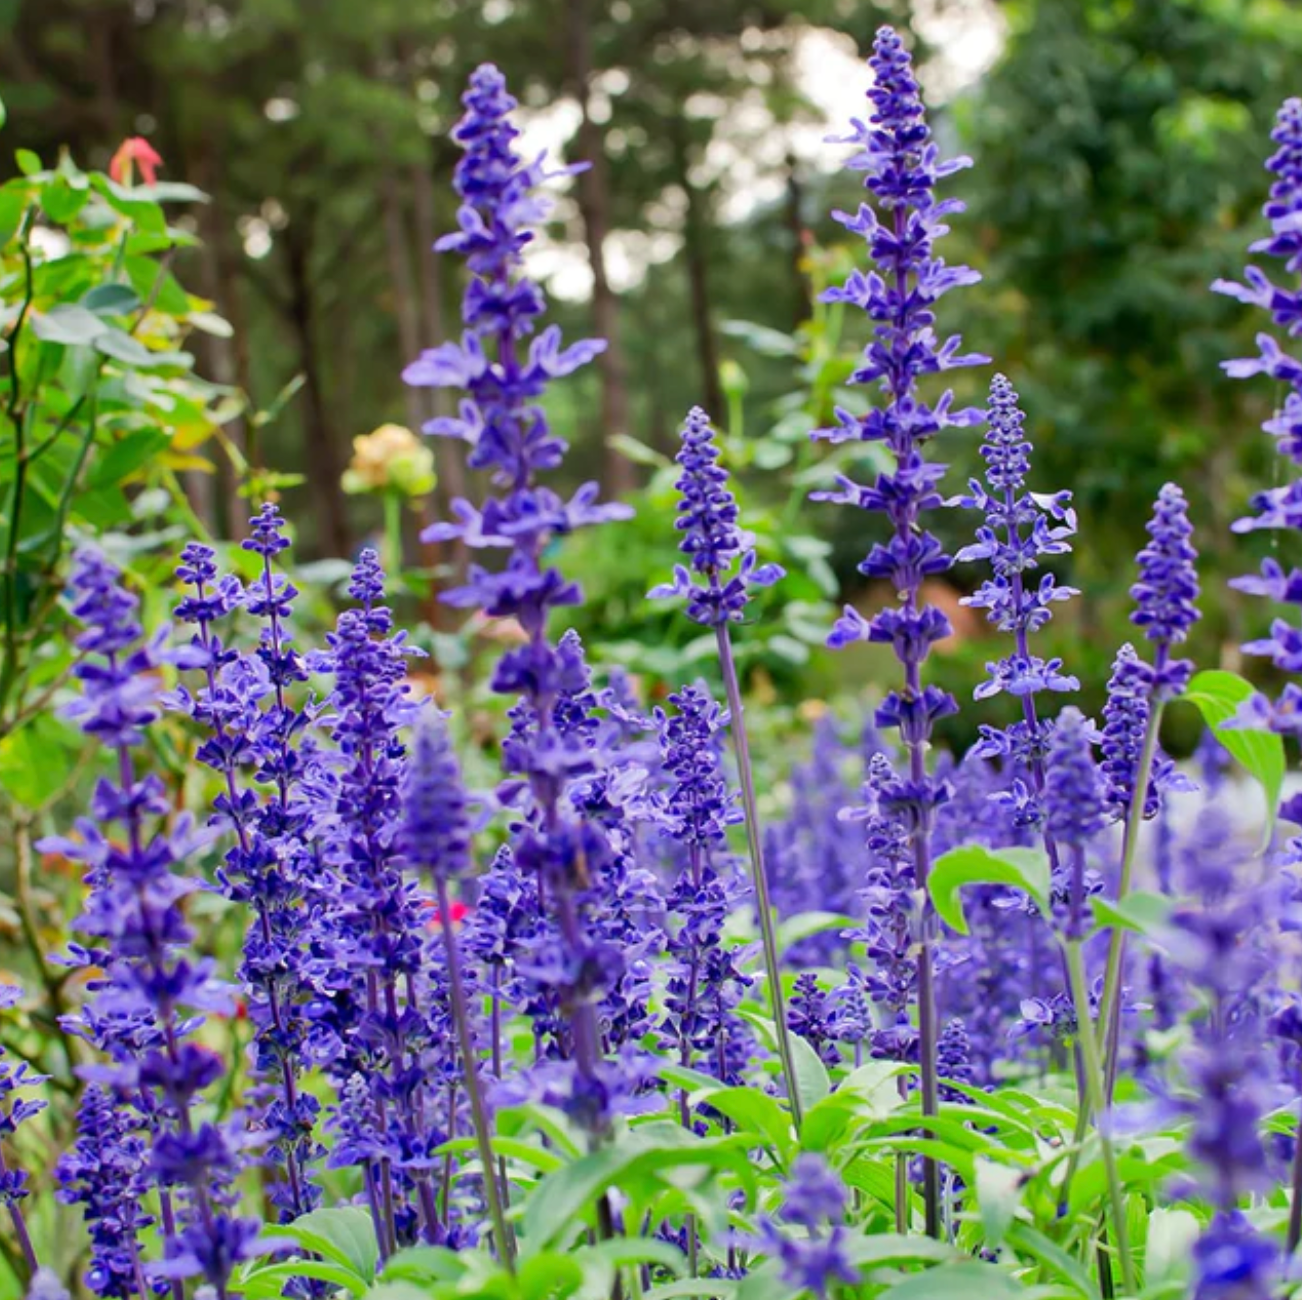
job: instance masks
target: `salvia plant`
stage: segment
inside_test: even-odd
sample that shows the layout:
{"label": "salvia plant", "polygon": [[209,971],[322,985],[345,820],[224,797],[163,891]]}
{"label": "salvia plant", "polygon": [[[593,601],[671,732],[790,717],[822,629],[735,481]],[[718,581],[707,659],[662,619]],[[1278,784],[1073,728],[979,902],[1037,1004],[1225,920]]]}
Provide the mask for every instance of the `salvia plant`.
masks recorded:
{"label": "salvia plant", "polygon": [[[52,1083],[26,1045],[23,991],[0,988],[13,1048],[0,1053],[0,1183],[18,1295],[188,1300],[671,1297],[1112,1300],[1265,1300],[1297,1293],[1302,1226],[1302,1017],[1297,962],[1299,841],[1275,830],[1302,810],[1281,796],[1285,737],[1302,732],[1302,639],[1286,611],[1245,652],[1269,658],[1284,684],[1269,698],[1226,670],[1197,672],[1182,651],[1200,610],[1191,506],[1174,483],[1159,492],[1131,585],[1133,643],[1117,647],[1100,716],[1083,712],[1072,665],[1042,651],[1044,627],[1075,591],[1058,574],[1079,539],[1070,494],[1035,482],[1034,424],[1010,377],[992,376],[986,408],[959,407],[940,373],[987,364],[938,327],[947,294],[979,278],[939,252],[961,199],[937,195],[969,161],[940,157],[904,43],[886,27],[873,44],[868,115],[846,136],[867,195],[841,222],[865,242],[864,264],[824,298],[864,312],[863,404],[813,435],[851,449],[832,500],[862,509],[871,611],[848,605],[827,640],[889,647],[896,678],[868,716],[819,721],[810,756],[774,791],[754,761],[736,637],[783,570],[756,549],[707,412],[686,413],[677,460],[679,566],[645,581],[706,632],[717,662],[652,703],[623,672],[603,672],[565,619],[584,599],[558,540],[629,516],[588,484],[567,498],[551,485],[568,449],[548,420],[550,387],[599,355],[599,340],[564,344],[522,256],[547,214],[544,162],[520,157],[514,101],[495,67],[473,73],[456,130],[458,225],[438,246],[466,263],[461,335],[410,362],[406,382],[454,391],[457,407],[424,430],[463,443],[483,494],[428,531],[477,557],[445,600],[508,628],[489,686],[504,705],[495,784],[460,746],[467,720],[427,699],[374,551],[357,557],[335,625],[315,647],[305,640],[287,521],[267,503],[229,554],[193,540],[176,557],[173,611],[153,630],[136,576],[94,543],[77,548],[61,597],[73,630],[59,716],[85,736],[98,767],[83,817],[39,847],[85,872],[73,939],[40,967],[57,1014],[76,1126],[52,1166],[56,1200],[85,1224],[75,1263],[41,1202]],[[1231,377],[1276,380],[1283,401],[1264,427],[1288,461],[1302,465],[1302,364],[1285,349],[1302,328],[1302,295],[1256,267],[1213,287],[1271,316],[1256,357],[1226,363]],[[958,711],[932,653],[952,632],[931,583],[960,563],[999,644],[970,703],[981,739],[964,755],[940,753],[935,724]],[[1260,257],[1302,271],[1302,100],[1281,108]],[[1302,488],[1292,479],[1260,493],[1236,532],[1284,531],[1243,591],[1284,606],[1302,604],[1302,573],[1287,566],[1288,532],[1302,526]],[[983,425],[981,477],[947,498],[937,438]],[[1188,775],[1160,747],[1165,713],[1195,707],[1207,731]],[[1244,837],[1227,806],[1246,777],[1267,791],[1266,837]],[[239,927],[237,960],[220,961],[209,928]],[[12,349],[38,299],[27,289],[7,334]],[[934,530],[946,522],[972,539],[951,558]],[[131,315],[125,288],[96,312]]]}

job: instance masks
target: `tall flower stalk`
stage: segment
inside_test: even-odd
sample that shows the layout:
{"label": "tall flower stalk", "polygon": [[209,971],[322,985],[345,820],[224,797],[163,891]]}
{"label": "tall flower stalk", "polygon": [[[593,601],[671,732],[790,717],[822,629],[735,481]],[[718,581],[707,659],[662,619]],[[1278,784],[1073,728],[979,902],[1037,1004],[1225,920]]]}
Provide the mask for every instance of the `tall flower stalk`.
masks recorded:
{"label": "tall flower stalk", "polygon": [[[861,203],[856,214],[834,214],[847,229],[867,239],[875,269],[867,274],[855,270],[843,286],[825,291],[824,300],[858,305],[874,323],[874,336],[852,381],[878,385],[885,400],[862,418],[838,407],[836,427],[814,433],[833,442],[884,442],[896,462],[867,487],[842,477],[839,490],[816,496],[885,514],[893,529],[890,542],[876,545],[859,569],[868,578],[890,582],[898,601],[869,620],[848,606],[828,639],[836,648],[864,640],[892,645],[903,672],[903,688],[890,694],[877,711],[878,726],[898,730],[908,767],[891,800],[907,817],[917,887],[925,889],[931,862],[931,836],[937,808],[947,796],[945,783],[928,775],[926,759],[933,722],[956,711],[956,701],[940,688],[923,684],[923,665],[933,645],[951,634],[945,614],[922,599],[922,582],[946,571],[952,564],[938,540],[922,526],[922,513],[941,504],[937,486],[945,466],[924,459],[925,442],[945,427],[971,425],[982,419],[979,410],[953,411],[949,391],[932,406],[918,394],[919,381],[927,374],[986,363],[987,357],[960,354],[957,335],[940,344],[933,330],[935,303],[948,291],[978,281],[980,274],[964,266],[949,266],[934,251],[935,240],[947,232],[946,217],[964,210],[961,200],[935,198],[936,183],[971,163],[962,157],[942,162],[930,135],[910,57],[892,28],[878,31],[870,64],[876,81],[868,93],[873,110],[869,123],[857,122],[846,142],[861,146],[849,165],[866,173],[865,184],[877,204]],[[918,1007],[923,1114],[936,1115],[939,1103],[937,1062],[938,1028],[933,971],[934,913],[925,907],[917,935]],[[934,1237],[942,1232],[938,1167],[929,1157],[923,1165],[927,1231]]]}
{"label": "tall flower stalk", "polygon": [[160,709],[159,669],[167,662],[190,664],[193,651],[168,653],[157,640],[145,641],[138,617],[138,600],[122,585],[120,573],[100,553],[85,549],[77,555],[71,580],[72,612],[83,628],[76,643],[82,657],[75,671],[82,693],[64,712],[108,752],[115,776],[100,778],[91,797],[91,817],[77,820],[78,839],[47,840],[42,847],[86,864],[89,892],[77,927],[103,947],[72,949],[75,962],[102,969],[91,1000],[75,1019],[76,1029],[110,1059],[97,1076],[137,1109],[137,1126],[151,1135],[147,1180],[159,1193],[166,1259],[151,1271],[171,1280],[174,1295],[181,1295],[180,1278],[197,1275],[223,1300],[234,1268],[248,1253],[257,1224],[234,1213],[231,1186],[240,1165],[232,1133],[195,1113],[206,1092],[224,1071],[220,1058],[193,1040],[206,1012],[229,1010],[229,992],[215,980],[213,960],[188,955],[193,935],[182,904],[201,884],[177,871],[202,844],[186,817],[170,823],[171,806],[159,777],[138,774],[136,754]]}
{"label": "tall flower stalk", "polygon": [[[15,1095],[46,1082],[46,1077],[32,1071],[26,1062],[13,1063],[0,1046],[0,1142],[10,1142],[20,1125],[43,1110],[46,1102]],[[24,1260],[30,1273],[35,1275],[39,1266],[22,1205],[28,1194],[26,1171],[10,1168],[0,1151],[0,1204],[7,1206]],[[0,983],[0,1011],[8,1010],[17,1004],[21,991],[15,986]]]}
{"label": "tall flower stalk", "polygon": [[[240,974],[249,995],[249,1013],[255,1027],[254,1064],[258,1072],[277,1080],[279,1094],[266,1108],[262,1121],[271,1136],[271,1161],[283,1174],[270,1191],[284,1218],[293,1219],[314,1209],[322,1195],[307,1176],[307,1165],[321,1153],[312,1135],[319,1108],[313,1096],[301,1090],[298,1076],[307,1027],[302,1012],[306,983],[302,955],[307,926],[301,872],[311,844],[306,833],[310,805],[295,792],[312,757],[303,741],[308,715],[290,704],[289,691],[308,677],[286,627],[297,591],[285,576],[273,572],[273,561],[289,544],[277,508],[267,504],[253,521],[252,534],[243,545],[262,559],[262,572],[245,590],[234,576],[218,574],[213,549],[195,542],[185,548],[176,574],[189,589],[176,609],[176,621],[193,625],[191,643],[203,673],[203,686],[195,693],[180,688],[169,699],[208,729],[195,758],[219,774],[223,788],[214,802],[215,817],[235,833],[218,880],[227,896],[252,911]],[[264,621],[256,654],[247,656],[223,644],[220,624],[240,606]],[[246,783],[249,768],[261,790]]]}
{"label": "tall flower stalk", "polygon": [[[1302,361],[1284,350],[1272,333],[1257,334],[1258,356],[1223,363],[1229,376],[1247,379],[1263,374],[1285,387],[1283,402],[1262,428],[1274,438],[1279,454],[1292,464],[1290,482],[1255,495],[1251,503],[1255,514],[1235,522],[1234,531],[1302,531]],[[1275,259],[1292,278],[1302,274],[1302,99],[1290,98],[1279,109],[1271,138],[1277,147],[1265,166],[1274,177],[1263,212],[1272,233],[1250,245],[1251,252]],[[1243,274],[1247,284],[1217,279],[1212,289],[1269,312],[1273,326],[1292,340],[1302,334],[1302,288],[1279,286],[1258,267],[1249,265]],[[1232,587],[1283,605],[1302,606],[1302,570],[1294,566],[1287,569],[1273,556],[1264,560],[1259,574],[1232,580]],[[1302,737],[1302,688],[1290,681],[1276,702],[1257,695],[1246,706],[1247,721],[1287,736]],[[1281,673],[1296,675],[1302,668],[1302,634],[1294,619],[1275,618],[1268,637],[1244,645],[1245,653],[1267,657]],[[1297,1140],[1292,1175],[1292,1196],[1287,1245],[1290,1256],[1302,1240],[1302,1140]],[[1302,847],[1294,841],[1294,857]]]}
{"label": "tall flower stalk", "polygon": [[[1200,592],[1185,497],[1176,485],[1168,483],[1159,492],[1147,530],[1150,540],[1137,556],[1138,577],[1130,592],[1136,607],[1130,618],[1153,648],[1152,663],[1137,658],[1126,668],[1128,686],[1147,709],[1147,723],[1133,770],[1129,809],[1124,823],[1117,897],[1123,901],[1131,890],[1139,833],[1152,797],[1154,773],[1161,774],[1158,739],[1164,706],[1184,692],[1193,673],[1192,662],[1173,655],[1200,616],[1194,602]],[[1116,1073],[1121,1027],[1121,990],[1127,931],[1119,926],[1112,929],[1106,962],[1100,1018],[1105,1031],[1105,1094],[1109,1103]]]}
{"label": "tall flower stalk", "polygon": [[627,507],[597,504],[597,486],[587,483],[568,501],[539,482],[541,475],[560,466],[567,444],[550,430],[539,401],[549,381],[578,369],[604,349],[601,341],[583,341],[562,349],[558,326],[534,333],[546,306],[542,290],[521,271],[521,252],[549,207],[534,191],[545,177],[541,162],[524,163],[513,148],[519,132],[509,119],[516,106],[498,69],[486,64],[473,74],[463,100],[466,112],[452,134],[465,151],[454,176],[461,202],[458,231],[442,238],[435,247],[464,255],[471,275],[463,300],[464,336],[424,353],[403,372],[409,385],[461,389],[466,395],[456,415],[427,423],[425,431],[470,442],[469,465],[491,471],[495,492],[480,509],[461,499],[453,504],[456,521],[426,531],[425,540],[459,539],[470,548],[506,551],[506,564],[495,571],[471,564],[465,585],[444,596],[453,605],[482,608],[490,617],[514,619],[524,632],[524,643],[505,652],[491,680],[494,692],[518,699],[503,761],[511,781],[505,793],[521,806],[513,854],[520,869],[536,877],[540,898],[556,917],[561,952],[549,954],[544,973],[569,1024],[567,1052],[574,1071],[567,1104],[595,1139],[605,1132],[609,1114],[608,1082],[599,1067],[603,1053],[595,1003],[619,972],[611,969],[614,953],[591,941],[585,926],[582,898],[600,876],[607,849],[602,832],[573,814],[563,798],[569,781],[590,773],[600,756],[559,727],[554,711],[572,668],[547,633],[551,612],[581,602],[581,589],[544,560],[550,539],[579,527],[628,516]]}
{"label": "tall flower stalk", "polygon": [[408,862],[432,876],[449,978],[451,1007],[462,1061],[464,1086],[469,1100],[497,1253],[509,1271],[514,1272],[514,1250],[504,1216],[502,1193],[494,1166],[489,1119],[479,1075],[480,1055],[473,1041],[465,981],[455,927],[448,880],[466,875],[471,865],[469,813],[459,767],[449,741],[445,723],[428,721],[418,728],[404,788],[401,845]]}
{"label": "tall flower stalk", "polygon": [[797,1131],[803,1119],[787,1020],[774,915],[770,899],[744,708],[729,624],[742,618],[753,587],[771,586],[784,575],[777,564],[760,564],[738,526],[738,509],[724,469],[718,464],[719,454],[707,413],[693,407],[681,429],[681,446],[676,459],[682,471],[675,484],[681,495],[677,529],[684,535],[679,547],[691,566],[676,565],[672,581],[651,589],[651,598],[685,597],[688,618],[714,630],[729,712],[729,725],[737,764],[745,821],[757,920],[761,937],[783,1078]]}

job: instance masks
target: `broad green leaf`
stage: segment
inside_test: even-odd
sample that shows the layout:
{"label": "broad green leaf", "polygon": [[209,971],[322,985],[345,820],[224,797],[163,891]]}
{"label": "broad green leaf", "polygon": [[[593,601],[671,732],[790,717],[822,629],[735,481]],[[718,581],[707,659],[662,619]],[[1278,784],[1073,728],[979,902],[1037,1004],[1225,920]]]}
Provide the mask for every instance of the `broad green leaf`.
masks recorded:
{"label": "broad green leaf", "polygon": [[877,1267],[911,1262],[933,1264],[941,1264],[960,1261],[962,1257],[954,1247],[944,1242],[933,1240],[924,1236],[911,1236],[894,1233],[879,1233],[869,1236],[852,1237],[845,1241],[847,1252],[854,1263],[862,1267]]}
{"label": "broad green leaf", "polygon": [[776,1099],[754,1088],[740,1087],[719,1088],[715,1087],[702,1100],[728,1118],[742,1130],[764,1140],[765,1144],[772,1147],[784,1165],[789,1159],[795,1143],[791,1116]]}
{"label": "broad green leaf", "polygon": [[103,320],[85,307],[75,304],[58,304],[45,313],[34,313],[31,318],[31,327],[34,334],[43,341],[73,346],[91,344],[109,328]]}
{"label": "broad green leaf", "polygon": [[371,1287],[365,1294],[365,1300],[429,1300],[429,1291],[405,1281],[386,1282]]}
{"label": "broad green leaf", "polygon": [[[584,1281],[584,1270],[576,1258],[555,1252],[549,1252],[520,1260],[518,1275],[519,1291],[524,1300],[559,1300],[576,1294]],[[607,1295],[609,1292],[609,1280],[613,1280],[613,1271],[607,1271],[603,1280],[607,1280]]]}
{"label": "broad green leaf", "polygon": [[970,1262],[943,1265],[904,1278],[881,1293],[889,1300],[996,1300],[1026,1300],[1027,1292],[1011,1275],[994,1265]]}
{"label": "broad green leaf", "polygon": [[158,364],[164,360],[164,355],[152,352],[135,338],[122,329],[110,326],[95,338],[93,345],[99,352],[125,364],[138,367],[147,367]]}
{"label": "broad green leaf", "polygon": [[1272,731],[1224,726],[1256,692],[1255,688],[1238,674],[1223,670],[1207,670],[1195,674],[1183,699],[1197,707],[1218,741],[1263,787],[1267,805],[1267,837],[1273,830],[1286,769],[1286,761],[1282,737]]}
{"label": "broad green leaf", "polygon": [[1146,1283],[1150,1285],[1173,1281],[1182,1281],[1188,1276],[1193,1244],[1202,1231],[1196,1216],[1187,1210],[1154,1208],[1149,1215],[1148,1232],[1144,1269]]}
{"label": "broad green leaf", "polygon": [[961,901],[961,888],[973,885],[1004,885],[1025,891],[1044,915],[1049,915],[1050,868],[1047,857],[1041,849],[1009,848],[994,851],[978,844],[953,848],[935,861],[928,876],[927,887],[937,912],[944,921],[960,934],[968,934],[968,929]]}
{"label": "broad green leaf", "polygon": [[67,736],[58,722],[48,714],[37,714],[28,722],[0,740],[0,785],[13,800],[31,810],[40,809],[61,790],[72,774],[76,755],[67,743]]}
{"label": "broad green leaf", "polygon": [[57,176],[41,187],[39,194],[40,206],[52,222],[62,226],[71,221],[84,206],[89,196],[89,191],[84,182],[79,185],[70,184],[69,180],[62,176]]}
{"label": "broad green leaf", "polygon": [[651,1238],[631,1238],[617,1237],[611,1240],[598,1242],[575,1252],[572,1258],[582,1270],[583,1282],[575,1294],[583,1300],[608,1300],[618,1269],[652,1263],[664,1268],[676,1276],[685,1272],[687,1261],[680,1251],[668,1243]]}
{"label": "broad green leaf", "polygon": [[41,172],[42,166],[39,156],[29,149],[22,148],[15,151],[15,161],[20,172],[26,176],[34,176]]}
{"label": "broad green leaf", "polygon": [[125,315],[137,311],[141,305],[140,298],[130,285],[114,282],[108,282],[95,286],[82,296],[81,305],[98,315],[108,316]]}
{"label": "broad green leaf", "polygon": [[0,247],[8,243],[19,229],[28,205],[28,196],[26,190],[5,188],[0,190]]}
{"label": "broad green leaf", "polygon": [[790,1037],[794,1068],[796,1077],[795,1082],[803,1109],[809,1109],[831,1092],[831,1082],[826,1068],[813,1047],[804,1039],[793,1032]]}
{"label": "broad green leaf", "polygon": [[975,1163],[977,1201],[987,1247],[993,1249],[1000,1245],[1013,1222],[1021,1202],[1026,1179],[1025,1171],[988,1160],[978,1158]]}
{"label": "broad green leaf", "polygon": [[644,1292],[644,1300],[679,1300],[683,1297],[707,1297],[711,1300],[728,1300],[736,1294],[738,1282],[728,1279],[695,1278],[677,1281],[654,1287]]}
{"label": "broad green leaf", "polygon": [[240,1293],[248,1300],[278,1300],[287,1293],[287,1282],[296,1277],[311,1278],[332,1284],[333,1288],[343,1289],[356,1298],[368,1293],[369,1280],[343,1265],[317,1260],[295,1260],[275,1264],[257,1271],[241,1282]]}
{"label": "broad green leaf", "polygon": [[1119,928],[1150,936],[1162,927],[1171,913],[1173,904],[1171,899],[1159,893],[1143,891],[1135,891],[1122,900],[1114,900],[1095,895],[1089,901],[1098,924],[1102,927]]}
{"label": "broad green leaf", "polygon": [[378,1256],[378,1251],[373,1224],[368,1211],[353,1207],[339,1207],[315,1210],[286,1225],[277,1225],[274,1235],[289,1238],[299,1243],[305,1250],[342,1264],[368,1280],[374,1277]]}
{"label": "broad green leaf", "polygon": [[156,428],[137,429],[107,449],[96,461],[88,480],[88,487],[97,488],[117,485],[150,461],[170,443],[168,433]]}
{"label": "broad green leaf", "polygon": [[1037,1261],[1074,1291],[1088,1300],[1098,1300],[1099,1292],[1088,1271],[1061,1246],[1027,1223],[1013,1222],[1008,1230],[1006,1240],[1022,1256],[1027,1256]]}
{"label": "broad green leaf", "polygon": [[784,952],[802,940],[816,934],[850,927],[855,924],[853,919],[840,914],[822,911],[812,911],[791,917],[779,924],[776,931],[776,939],[779,952]]}
{"label": "broad green leaf", "polygon": [[455,1280],[466,1272],[466,1263],[456,1251],[443,1247],[422,1246],[404,1249],[392,1256],[385,1265],[382,1275],[383,1281],[404,1280],[420,1281],[425,1280],[446,1281]]}

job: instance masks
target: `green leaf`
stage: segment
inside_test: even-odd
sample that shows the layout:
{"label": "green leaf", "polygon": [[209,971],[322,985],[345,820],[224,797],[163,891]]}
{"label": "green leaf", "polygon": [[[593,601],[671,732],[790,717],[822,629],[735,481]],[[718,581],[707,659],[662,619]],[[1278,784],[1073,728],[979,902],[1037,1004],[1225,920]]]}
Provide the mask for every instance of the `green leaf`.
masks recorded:
{"label": "green leaf", "polygon": [[278,1300],[286,1294],[287,1288],[285,1284],[295,1277],[305,1277],[323,1281],[359,1297],[367,1292],[368,1280],[346,1266],[315,1260],[295,1260],[271,1265],[248,1276],[240,1285],[240,1293],[248,1300]]}
{"label": "green leaf", "polygon": [[793,1032],[790,1037],[796,1088],[803,1108],[807,1110],[829,1095],[831,1088],[831,1081],[827,1070],[814,1048],[803,1038]]}
{"label": "green leaf", "polygon": [[382,1282],[366,1291],[364,1300],[429,1300],[429,1293],[422,1288],[405,1281]]}
{"label": "green leaf", "polygon": [[81,299],[81,305],[98,315],[104,316],[127,315],[141,308],[140,298],[131,286],[116,282],[106,282],[89,290]]}
{"label": "green leaf", "polygon": [[822,911],[811,911],[788,918],[777,925],[776,938],[779,952],[785,952],[803,939],[831,930],[842,929],[856,925],[853,919],[840,914]]}
{"label": "green leaf", "polygon": [[97,459],[87,485],[92,488],[102,488],[119,484],[151,460],[170,443],[169,435],[159,428],[145,428],[134,431],[116,443]]}
{"label": "green leaf", "polygon": [[993,1249],[1000,1245],[1013,1222],[1021,1202],[1026,1179],[1024,1171],[978,1157],[975,1163],[977,1200],[987,1248]]}
{"label": "green leaf", "polygon": [[626,433],[614,433],[606,439],[607,444],[633,463],[660,468],[672,465],[672,461],[661,452]]}
{"label": "green leaf", "polygon": [[1088,1272],[1078,1261],[1058,1244],[1028,1224],[1014,1221],[1007,1233],[1007,1240],[1019,1254],[1034,1259],[1081,1295],[1091,1300],[1097,1300],[1099,1293]]}
{"label": "green leaf", "polygon": [[707,1297],[711,1300],[726,1300],[736,1294],[738,1282],[728,1279],[695,1278],[677,1281],[652,1288],[644,1292],[644,1300],[678,1300],[682,1297]]}
{"label": "green leaf", "polygon": [[964,1262],[944,1265],[905,1277],[881,1294],[891,1300],[977,1300],[1026,1300],[1027,1292],[1010,1274],[993,1265]]}
{"label": "green leaf", "polygon": [[795,1144],[791,1116],[776,1099],[754,1088],[730,1087],[720,1089],[716,1087],[702,1099],[735,1123],[740,1129],[761,1139],[772,1148],[784,1166],[789,1159]]}
{"label": "green leaf", "polygon": [[968,929],[961,902],[961,888],[971,885],[1005,885],[1026,891],[1043,915],[1049,915],[1050,870],[1047,855],[1040,849],[1008,848],[995,852],[979,845],[966,845],[949,851],[936,860],[928,876],[927,887],[937,912],[945,922],[960,934],[968,934]]}
{"label": "green leaf", "polygon": [[31,327],[35,335],[44,341],[73,346],[91,344],[109,328],[100,318],[84,306],[73,304],[58,304],[45,313],[35,313],[31,318]]}
{"label": "green leaf", "polygon": [[894,1233],[877,1233],[870,1236],[853,1237],[846,1241],[847,1252],[854,1263],[862,1267],[874,1267],[913,1262],[936,1264],[957,1262],[963,1258],[958,1251],[947,1243],[933,1240],[924,1236],[911,1236]]}
{"label": "green leaf", "polygon": [[76,753],[67,746],[67,738],[60,724],[48,714],[37,714],[27,723],[0,740],[0,786],[18,803],[31,810],[40,809],[61,790],[73,771]]}
{"label": "green leaf", "polygon": [[457,1252],[447,1248],[426,1246],[403,1249],[387,1260],[382,1276],[385,1280],[438,1281],[451,1281],[463,1275],[466,1270],[466,1264]]}
{"label": "green leaf", "polygon": [[[519,1291],[524,1300],[552,1300],[574,1295],[583,1284],[584,1271],[576,1258],[554,1252],[549,1252],[521,1260],[518,1273]],[[607,1291],[614,1274],[607,1272],[603,1280],[607,1281]]]}
{"label": "green leaf", "polygon": [[136,367],[148,367],[161,363],[165,358],[165,354],[152,352],[136,339],[125,331],[116,327],[107,327],[104,332],[95,338],[93,346],[101,353],[124,364]]}
{"label": "green leaf", "polygon": [[1222,670],[1205,670],[1195,675],[1182,699],[1196,706],[1218,741],[1263,787],[1267,805],[1267,839],[1273,830],[1286,769],[1285,753],[1282,737],[1275,732],[1239,727],[1226,728],[1224,724],[1236,715],[1241,705],[1257,693],[1255,688],[1238,674]]}
{"label": "green leaf", "polygon": [[41,187],[39,194],[40,206],[52,222],[61,225],[67,224],[84,207],[90,193],[83,180],[80,185],[70,183],[65,176],[57,176]]}
{"label": "green leaf", "polygon": [[1146,1284],[1150,1285],[1173,1281],[1183,1281],[1188,1277],[1192,1246],[1201,1231],[1197,1217],[1187,1210],[1154,1208],[1149,1215],[1148,1232],[1144,1269]]}
{"label": "green leaf", "polygon": [[0,188],[0,248],[9,243],[20,227],[28,205],[28,194],[23,188]]}
{"label": "green leaf", "polygon": [[286,1225],[276,1225],[273,1235],[292,1239],[308,1251],[334,1261],[349,1268],[367,1280],[374,1277],[379,1254],[371,1218],[368,1212],[354,1207],[340,1207],[315,1210]]}
{"label": "green leaf", "polygon": [[1173,905],[1171,898],[1159,893],[1144,891],[1135,891],[1122,900],[1113,900],[1097,895],[1090,898],[1090,904],[1099,926],[1123,929],[1141,934],[1150,935],[1160,930],[1169,916]]}
{"label": "green leaf", "polygon": [[20,172],[26,176],[34,176],[42,172],[42,165],[39,156],[29,149],[22,148],[15,151],[15,161]]}

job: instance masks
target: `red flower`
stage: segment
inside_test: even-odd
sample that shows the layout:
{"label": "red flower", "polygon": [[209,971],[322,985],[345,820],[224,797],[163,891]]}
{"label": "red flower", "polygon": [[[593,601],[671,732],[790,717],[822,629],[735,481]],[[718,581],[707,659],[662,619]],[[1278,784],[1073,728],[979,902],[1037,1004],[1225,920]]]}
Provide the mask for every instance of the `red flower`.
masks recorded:
{"label": "red flower", "polygon": [[[473,909],[462,901],[454,900],[450,906],[451,919],[454,926],[458,925]],[[429,927],[433,928],[441,924],[441,914],[431,899],[428,903],[430,912]]]}
{"label": "red flower", "polygon": [[134,167],[138,165],[144,184],[155,184],[158,167],[162,164],[162,158],[143,137],[130,137],[123,142],[109,163],[110,178],[121,185],[132,185]]}

